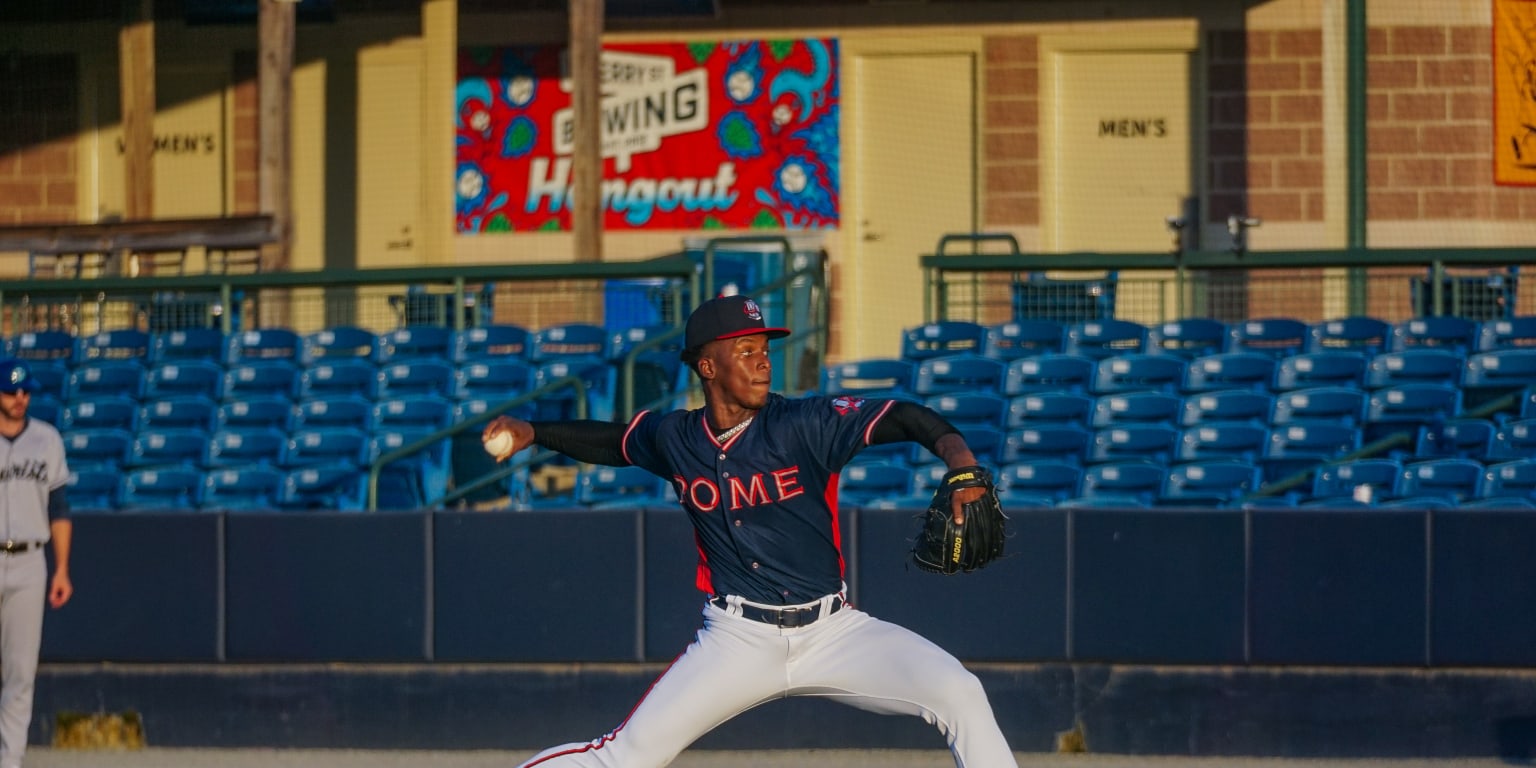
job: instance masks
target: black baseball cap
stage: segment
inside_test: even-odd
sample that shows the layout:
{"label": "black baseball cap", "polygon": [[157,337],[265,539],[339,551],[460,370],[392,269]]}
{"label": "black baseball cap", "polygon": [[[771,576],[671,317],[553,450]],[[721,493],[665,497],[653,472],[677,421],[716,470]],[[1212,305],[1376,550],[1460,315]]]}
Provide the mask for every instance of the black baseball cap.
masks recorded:
{"label": "black baseball cap", "polygon": [[28,367],[24,361],[14,358],[0,359],[0,392],[13,394],[19,391],[32,392],[36,385]]}
{"label": "black baseball cap", "polygon": [[791,331],[786,328],[766,328],[761,307],[751,298],[739,295],[719,297],[706,301],[693,311],[686,324],[685,348],[690,350],[697,349],[712,341],[764,333],[770,338],[780,338],[790,335]]}

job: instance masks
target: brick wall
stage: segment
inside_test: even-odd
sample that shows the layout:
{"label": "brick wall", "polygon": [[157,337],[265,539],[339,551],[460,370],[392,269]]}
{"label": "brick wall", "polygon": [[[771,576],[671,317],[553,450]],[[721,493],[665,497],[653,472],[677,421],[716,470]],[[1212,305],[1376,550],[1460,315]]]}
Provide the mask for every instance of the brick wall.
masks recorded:
{"label": "brick wall", "polygon": [[73,54],[12,54],[4,58],[8,70],[0,80],[0,225],[75,221],[77,206],[76,171],[78,161],[75,138],[79,128],[77,101],[78,65]]}
{"label": "brick wall", "polygon": [[985,92],[982,121],[983,228],[1037,226],[1040,220],[1039,95],[1038,37],[1031,35],[989,38],[984,41]]}
{"label": "brick wall", "polygon": [[232,70],[233,98],[232,144],[233,148],[233,213],[238,215],[259,213],[259,95],[256,54],[252,51],[235,52]]}

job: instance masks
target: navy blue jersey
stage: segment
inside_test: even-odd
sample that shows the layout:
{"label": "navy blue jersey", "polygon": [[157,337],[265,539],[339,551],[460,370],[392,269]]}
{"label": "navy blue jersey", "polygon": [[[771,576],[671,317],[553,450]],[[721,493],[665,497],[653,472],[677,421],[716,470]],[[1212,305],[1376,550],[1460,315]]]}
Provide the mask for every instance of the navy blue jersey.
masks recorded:
{"label": "navy blue jersey", "polygon": [[790,400],[774,393],[746,429],[721,444],[709,428],[704,409],[657,414],[642,412],[631,422],[622,444],[628,461],[672,482],[694,525],[699,549],[698,587],[709,594],[741,596],[750,601],[768,604],[799,604],[842,590],[844,575],[837,504],[839,472],[868,443],[875,424],[887,413],[894,401],[819,396]]}

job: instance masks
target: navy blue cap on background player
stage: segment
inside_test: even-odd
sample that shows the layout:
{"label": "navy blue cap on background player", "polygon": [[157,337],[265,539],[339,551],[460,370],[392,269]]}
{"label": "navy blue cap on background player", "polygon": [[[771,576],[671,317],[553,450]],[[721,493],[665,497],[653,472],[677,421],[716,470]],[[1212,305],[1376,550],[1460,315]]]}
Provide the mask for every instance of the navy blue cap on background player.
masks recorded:
{"label": "navy blue cap on background player", "polygon": [[686,324],[685,349],[695,350],[712,341],[756,334],[766,334],[772,340],[790,335],[791,331],[786,328],[766,328],[761,307],[751,298],[739,295],[714,298],[702,303],[690,316]]}
{"label": "navy blue cap on background player", "polygon": [[0,392],[12,394],[18,391],[32,392],[36,385],[28,367],[24,361],[13,358],[0,359]]}

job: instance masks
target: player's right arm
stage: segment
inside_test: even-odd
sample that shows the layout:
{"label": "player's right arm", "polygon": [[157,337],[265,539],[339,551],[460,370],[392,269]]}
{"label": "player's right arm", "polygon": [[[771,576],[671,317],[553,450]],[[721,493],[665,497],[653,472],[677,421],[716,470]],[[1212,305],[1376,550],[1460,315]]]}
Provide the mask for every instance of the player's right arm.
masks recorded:
{"label": "player's right arm", "polygon": [[621,423],[592,420],[530,422],[502,415],[491,421],[482,433],[482,440],[488,442],[499,433],[505,431],[512,435],[513,445],[505,455],[496,455],[496,461],[503,461],[530,445],[537,444],[575,459],[580,462],[613,466],[624,466],[630,463],[624,456],[622,442],[629,426]]}

